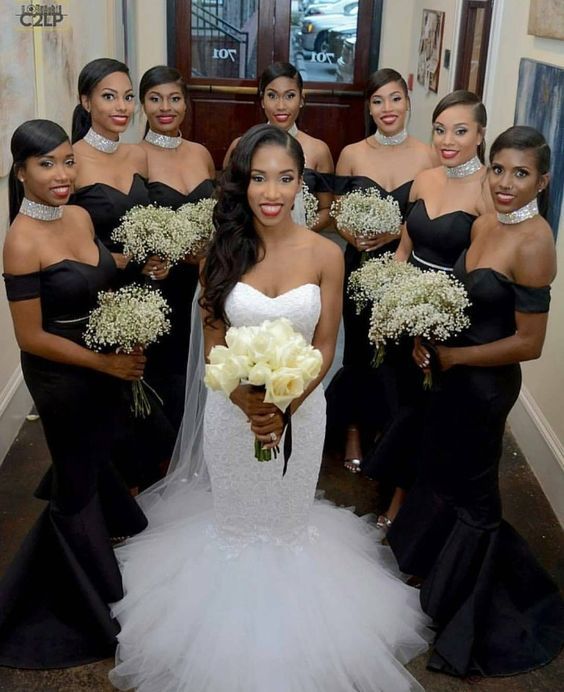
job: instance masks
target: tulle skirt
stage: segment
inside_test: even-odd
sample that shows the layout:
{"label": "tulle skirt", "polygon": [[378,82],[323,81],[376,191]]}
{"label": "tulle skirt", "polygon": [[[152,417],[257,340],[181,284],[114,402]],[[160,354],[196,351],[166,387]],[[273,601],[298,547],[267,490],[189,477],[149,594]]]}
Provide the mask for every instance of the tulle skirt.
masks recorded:
{"label": "tulle skirt", "polygon": [[153,509],[151,529],[117,549],[126,595],[112,609],[121,626],[115,667],[110,674],[111,682],[121,690],[135,688],[141,692],[398,692],[423,689],[402,665],[426,649],[432,636],[419,604],[419,592],[400,581],[390,549],[380,544],[381,536],[375,527],[350,511],[316,499],[307,531],[292,543],[220,535],[214,526],[211,492],[193,493],[188,509],[182,494]]}

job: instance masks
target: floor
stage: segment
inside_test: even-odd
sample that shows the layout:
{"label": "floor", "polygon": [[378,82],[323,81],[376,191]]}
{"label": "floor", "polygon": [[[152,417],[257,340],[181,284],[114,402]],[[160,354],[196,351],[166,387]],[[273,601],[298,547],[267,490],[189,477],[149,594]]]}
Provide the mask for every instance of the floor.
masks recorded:
{"label": "floor", "polygon": [[[44,504],[32,497],[32,492],[48,463],[48,455],[39,421],[26,421],[0,470],[0,575],[5,570],[19,544]],[[564,585],[564,535],[541,490],[510,434],[505,439],[505,451],[501,468],[501,476],[506,518],[516,527],[531,545],[542,564],[560,584]],[[425,669],[426,655],[421,655],[407,667],[428,692],[457,692],[476,688],[482,692],[554,692],[563,689],[564,669],[564,655],[544,668],[525,675],[508,678],[470,680],[460,680],[429,672]],[[0,668],[0,692],[109,692],[113,689],[107,680],[107,673],[112,665],[112,659],[73,669],[47,671],[26,671]],[[344,471],[340,457],[335,454],[324,457],[319,486],[324,490],[327,497],[340,505],[355,506],[357,513],[364,514],[377,510],[380,501],[377,483]]]}

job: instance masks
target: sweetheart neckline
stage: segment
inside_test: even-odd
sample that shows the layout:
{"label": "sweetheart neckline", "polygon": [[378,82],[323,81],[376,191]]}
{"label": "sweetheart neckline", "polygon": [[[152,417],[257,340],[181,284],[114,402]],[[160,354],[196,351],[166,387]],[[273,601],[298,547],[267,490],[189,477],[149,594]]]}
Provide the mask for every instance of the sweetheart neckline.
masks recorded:
{"label": "sweetheart neckline", "polygon": [[71,258],[64,258],[47,266],[40,269],[39,272],[44,272],[50,270],[50,269],[66,262],[83,265],[96,269],[100,267],[102,260],[102,251],[101,246],[97,237],[95,237],[94,241],[98,251],[98,261],[94,264]]}
{"label": "sweetheart neckline", "polygon": [[300,289],[307,286],[313,286],[319,289],[319,285],[311,282],[307,282],[299,285],[295,287],[281,293],[273,297],[268,295],[259,289],[247,283],[242,281],[238,281],[236,285],[241,285],[246,286],[251,289],[255,292],[270,300],[276,300]]}
{"label": "sweetheart neckline", "polygon": [[133,176],[131,184],[128,190],[125,192],[120,189],[109,184],[104,182],[95,182],[84,186],[75,191],[74,195],[78,195],[82,192],[93,188],[98,185],[108,188],[117,192],[123,196],[127,197],[131,192],[136,182],[136,178],[140,178],[141,180],[145,181],[145,179],[141,174],[136,172]]}
{"label": "sweetheart neckline", "polygon": [[147,184],[148,189],[152,185],[162,185],[175,192],[183,197],[189,198],[192,194],[206,183],[210,182],[213,186],[213,180],[210,178],[206,178],[199,183],[187,193],[183,192],[163,181],[157,180],[149,181]]}
{"label": "sweetheart neckline", "polygon": [[434,221],[452,214],[461,213],[467,216],[471,217],[475,219],[479,217],[478,216],[464,210],[455,210],[438,215],[434,217],[430,216],[427,209],[425,200],[423,198],[419,198],[413,203],[421,202],[426,215],[429,221]]}

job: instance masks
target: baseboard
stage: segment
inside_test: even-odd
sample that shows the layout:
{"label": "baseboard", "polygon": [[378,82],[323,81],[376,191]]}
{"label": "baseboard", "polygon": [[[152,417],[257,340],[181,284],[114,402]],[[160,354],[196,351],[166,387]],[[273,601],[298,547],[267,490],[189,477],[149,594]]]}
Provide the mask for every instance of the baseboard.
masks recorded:
{"label": "baseboard", "polygon": [[520,448],[527,460],[561,525],[564,529],[564,447],[552,429],[536,402],[527,389],[523,387],[520,396],[511,413],[508,420],[513,434]]}
{"label": "baseboard", "polygon": [[4,388],[0,393],[0,465],[1,465],[33,404],[31,397],[26,387],[20,367],[18,366],[8,381]]}

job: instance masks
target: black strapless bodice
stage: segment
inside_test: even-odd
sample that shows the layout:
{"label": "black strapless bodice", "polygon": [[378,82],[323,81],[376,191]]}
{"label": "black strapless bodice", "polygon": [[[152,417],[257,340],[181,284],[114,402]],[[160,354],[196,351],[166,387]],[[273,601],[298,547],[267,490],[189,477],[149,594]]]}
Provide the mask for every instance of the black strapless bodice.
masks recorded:
{"label": "black strapless bodice", "polygon": [[513,335],[516,331],[515,312],[547,312],[550,304],[550,287],[529,287],[516,284],[502,274],[490,268],[478,268],[468,272],[466,268],[466,251],[464,251],[455,265],[454,274],[464,285],[471,301],[469,314],[471,325],[459,340],[468,345],[487,343]]}
{"label": "black strapless bodice", "polygon": [[70,259],[64,259],[37,272],[24,275],[4,275],[9,300],[22,300],[39,297],[41,304],[43,328],[47,331],[72,340],[79,343],[90,312],[96,305],[99,291],[106,290],[115,285],[118,271],[110,253],[96,237],[95,241],[99,251],[99,262],[94,265]]}
{"label": "black strapless bodice", "polygon": [[432,219],[429,217],[424,199],[418,199],[412,206],[406,221],[407,228],[413,247],[411,262],[425,269],[431,268],[452,270],[456,261],[462,252],[470,245],[471,235],[471,228],[476,216],[461,210],[446,213]]}
{"label": "black strapless bodice", "polygon": [[197,202],[204,198],[208,198],[212,196],[215,188],[214,181],[210,179],[205,179],[192,190],[187,195],[163,182],[159,181],[149,182],[147,185],[150,201],[155,204],[162,206],[169,207],[176,210],[184,204],[188,203]]}
{"label": "black strapless bodice", "polygon": [[119,224],[122,217],[128,210],[137,205],[146,205],[150,203],[149,194],[145,180],[141,175],[136,173],[133,177],[131,187],[127,193],[104,183],[96,183],[85,186],[76,191],[69,201],[70,204],[75,204],[84,208],[89,214],[92,220],[96,234],[111,252],[121,252],[121,245],[111,240],[111,233]]}

